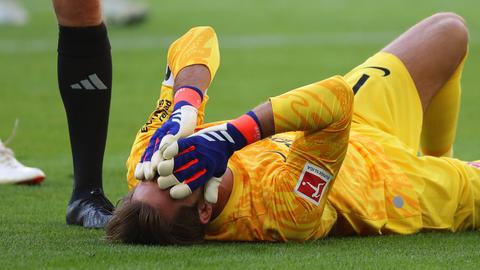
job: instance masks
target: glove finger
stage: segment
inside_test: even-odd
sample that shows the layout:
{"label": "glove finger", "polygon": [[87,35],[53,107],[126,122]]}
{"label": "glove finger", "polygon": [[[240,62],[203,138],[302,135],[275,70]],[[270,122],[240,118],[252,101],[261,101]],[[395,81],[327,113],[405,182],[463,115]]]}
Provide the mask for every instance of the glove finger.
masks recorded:
{"label": "glove finger", "polygon": [[169,160],[164,160],[159,163],[157,167],[157,171],[160,177],[161,176],[167,176],[171,174],[173,174],[174,168],[174,159],[167,159]]}
{"label": "glove finger", "polygon": [[192,194],[192,191],[188,185],[182,183],[172,187],[170,190],[170,196],[174,199],[183,199],[187,197],[191,194]]}
{"label": "glove finger", "polygon": [[[186,184],[200,180],[198,179],[207,173],[204,165],[199,162],[195,159],[176,170],[173,173],[177,179],[181,182],[185,182]],[[193,191],[196,188],[192,188]]]}
{"label": "glove finger", "polygon": [[144,180],[145,178],[143,168],[143,163],[139,162],[136,166],[134,174],[135,178],[139,180]]}
{"label": "glove finger", "polygon": [[216,203],[218,199],[218,188],[221,182],[222,178],[213,177],[209,179],[205,185],[204,197],[207,202],[212,203]]}
{"label": "glove finger", "polygon": [[197,124],[197,121],[198,111],[195,107],[191,106],[184,106],[181,108],[181,112],[182,116],[180,120],[180,129],[178,132],[178,136],[181,137],[185,137],[191,135],[194,131]]}
{"label": "glove finger", "polygon": [[163,153],[163,157],[165,160],[170,159],[171,159],[178,154],[180,150],[179,146],[179,142],[177,141],[168,146]]}
{"label": "glove finger", "polygon": [[206,169],[200,169],[202,170],[198,171],[192,176],[182,182],[184,184],[188,185],[191,191],[192,190],[193,191],[200,187],[205,185],[207,182],[212,176],[212,175],[208,173]]}
{"label": "glove finger", "polygon": [[134,174],[136,179],[141,180],[145,180],[144,165],[145,160],[148,153],[148,147],[147,147],[142,155],[142,156],[140,160],[135,169],[135,170]]}
{"label": "glove finger", "polygon": [[150,181],[153,180],[156,175],[156,167],[152,167],[151,163],[150,161],[147,161],[143,162],[143,170],[145,177],[144,181],[145,180],[146,180]]}
{"label": "glove finger", "polygon": [[157,168],[158,164],[162,161],[163,161],[163,157],[160,152],[159,150],[158,150],[153,153],[151,161],[151,165],[154,169]]}
{"label": "glove finger", "polygon": [[172,174],[167,176],[162,176],[158,177],[157,182],[158,186],[163,190],[179,184],[181,183],[177,180],[177,178]]}
{"label": "glove finger", "polygon": [[196,148],[191,138],[182,138],[168,146],[165,150],[163,155],[164,159],[170,159],[176,156],[177,155],[181,155],[195,150]]}
{"label": "glove finger", "polygon": [[161,161],[158,165],[157,167],[157,171],[160,176],[166,176],[172,174],[177,170],[183,166],[196,159],[196,155],[192,152],[187,152],[187,153],[174,157],[176,158]]}
{"label": "glove finger", "polygon": [[144,180],[145,178],[143,170],[143,162],[146,161],[146,158],[151,148],[150,148],[147,146],[144,151],[140,159],[140,160],[135,169],[135,173],[134,174],[136,179],[140,180]]}
{"label": "glove finger", "polygon": [[176,141],[178,140],[178,136],[173,136],[175,135],[168,134],[163,137],[160,143],[158,148],[161,155],[163,156],[163,154],[166,148]]}

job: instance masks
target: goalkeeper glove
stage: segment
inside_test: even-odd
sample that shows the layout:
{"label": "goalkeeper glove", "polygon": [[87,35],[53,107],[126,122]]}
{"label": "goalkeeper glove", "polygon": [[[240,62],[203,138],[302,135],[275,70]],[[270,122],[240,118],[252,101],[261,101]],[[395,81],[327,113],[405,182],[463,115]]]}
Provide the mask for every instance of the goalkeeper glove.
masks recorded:
{"label": "goalkeeper glove", "polygon": [[163,189],[171,187],[170,192],[171,197],[175,199],[181,199],[186,197],[192,193],[195,189],[205,185],[205,197],[206,201],[213,203],[217,201],[220,179],[226,171],[228,161],[234,152],[260,139],[261,135],[260,125],[258,119],[254,113],[251,111],[241,117],[227,123],[204,129],[186,138],[181,139],[167,147],[163,154],[164,160],[158,164],[158,170],[159,174],[158,183],[159,187]]}
{"label": "goalkeeper glove", "polygon": [[195,87],[191,86],[183,86],[176,91],[174,99],[174,105],[173,112],[169,119],[159,128],[155,132],[151,138],[149,143],[140,161],[135,170],[135,177],[140,180],[152,180],[156,175],[157,164],[162,160],[162,154],[165,148],[178,139],[192,134],[193,133],[197,123],[198,109],[202,103],[203,97],[202,91]]}

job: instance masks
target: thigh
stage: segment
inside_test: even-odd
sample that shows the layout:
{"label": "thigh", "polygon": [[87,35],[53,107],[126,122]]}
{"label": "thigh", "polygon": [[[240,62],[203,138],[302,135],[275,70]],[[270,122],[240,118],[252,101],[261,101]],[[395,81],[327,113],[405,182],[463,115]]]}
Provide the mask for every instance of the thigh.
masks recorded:
{"label": "thigh", "polygon": [[401,61],[396,56],[381,51],[345,75],[345,78],[355,92],[353,122],[364,124],[377,128],[398,138],[416,153],[419,146],[423,115],[421,102],[419,98],[416,86],[407,69]]}
{"label": "thigh", "polygon": [[382,51],[390,53],[399,58],[404,64],[414,80],[423,108],[425,112],[432,99],[453,74],[467,53],[468,35],[468,31],[464,21],[461,17],[453,13],[438,13],[421,21],[409,29],[385,47]]}

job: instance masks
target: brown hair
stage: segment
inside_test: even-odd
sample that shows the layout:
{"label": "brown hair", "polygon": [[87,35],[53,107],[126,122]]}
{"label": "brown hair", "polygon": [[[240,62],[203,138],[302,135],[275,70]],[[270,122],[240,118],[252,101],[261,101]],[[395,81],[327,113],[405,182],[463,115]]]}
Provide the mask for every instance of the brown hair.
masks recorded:
{"label": "brown hair", "polygon": [[120,205],[115,211],[111,219],[106,226],[106,239],[115,242],[119,242],[131,244],[167,245],[176,244],[183,245],[194,244],[202,242],[205,234],[205,225],[200,222],[197,206],[182,206],[170,222],[162,216],[162,213],[155,208],[148,204],[140,201],[132,201],[132,193],[125,197]]}

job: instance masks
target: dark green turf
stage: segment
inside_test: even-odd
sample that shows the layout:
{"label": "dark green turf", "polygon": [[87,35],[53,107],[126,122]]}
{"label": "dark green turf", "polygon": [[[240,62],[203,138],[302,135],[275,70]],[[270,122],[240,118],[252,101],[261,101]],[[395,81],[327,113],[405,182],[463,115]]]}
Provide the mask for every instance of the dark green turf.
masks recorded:
{"label": "dark green turf", "polygon": [[[471,36],[470,56],[464,75],[463,104],[456,148],[457,155],[464,159],[480,158],[479,122],[480,106],[480,22],[478,1],[449,1],[445,0],[409,1],[197,1],[151,1],[151,16],[145,25],[131,29],[111,28],[114,63],[114,85],[109,136],[105,161],[105,189],[110,198],[117,201],[126,191],[124,164],[134,135],[153,107],[163,75],[165,54],[169,42],[193,25],[211,25],[215,27],[221,43],[222,65],[210,90],[211,101],[207,110],[207,120],[218,120],[239,115],[271,95],[339,73],[345,73],[417,21],[438,11],[455,11],[464,16],[469,24]],[[479,252],[480,238],[478,233],[440,234],[426,234],[411,236],[327,239],[305,244],[259,244],[215,243],[192,247],[144,247],[112,245],[102,240],[103,232],[66,226],[64,221],[65,207],[71,191],[72,171],[65,117],[56,84],[56,23],[48,1],[21,1],[30,9],[31,23],[24,27],[0,27],[0,138],[7,137],[15,118],[21,118],[20,128],[12,146],[20,161],[43,168],[48,176],[44,184],[38,187],[0,186],[0,269],[83,268],[142,269],[146,268],[169,269],[197,268],[226,269],[260,268],[264,269],[335,268],[425,269],[446,268],[477,269],[480,265]]]}

